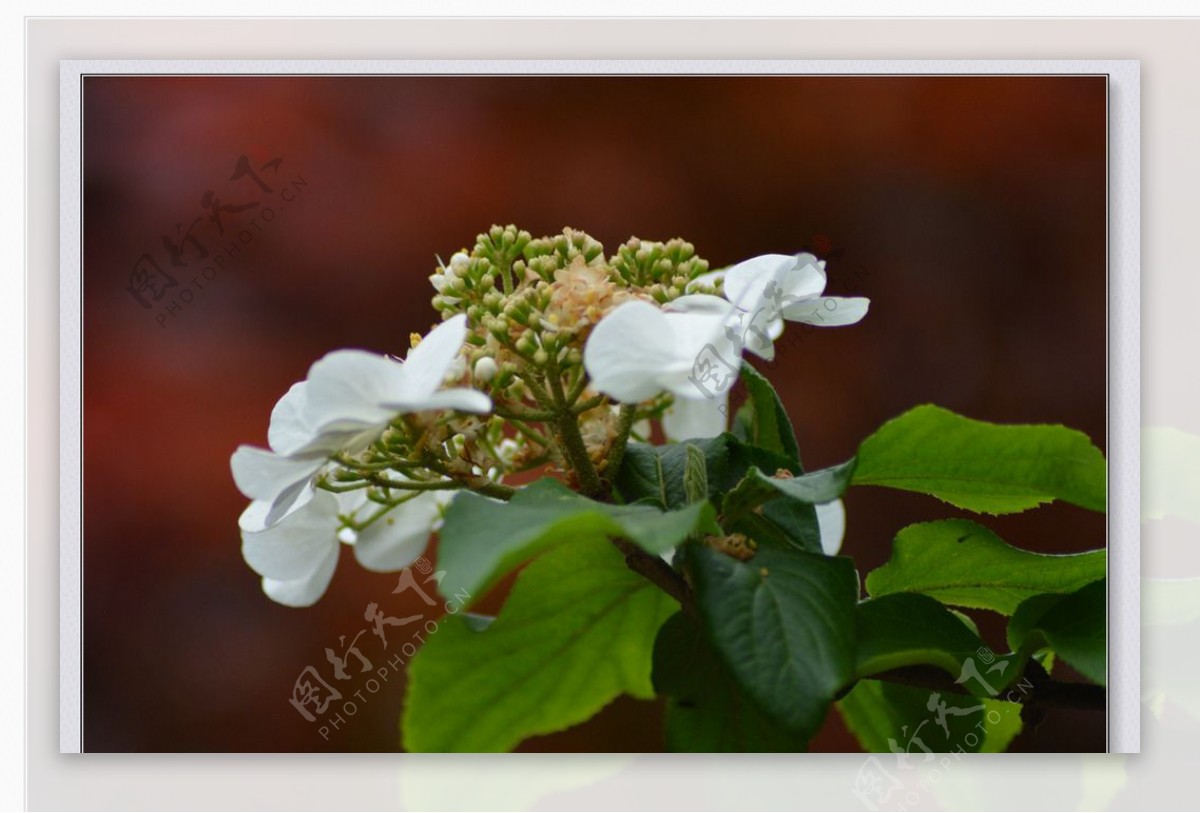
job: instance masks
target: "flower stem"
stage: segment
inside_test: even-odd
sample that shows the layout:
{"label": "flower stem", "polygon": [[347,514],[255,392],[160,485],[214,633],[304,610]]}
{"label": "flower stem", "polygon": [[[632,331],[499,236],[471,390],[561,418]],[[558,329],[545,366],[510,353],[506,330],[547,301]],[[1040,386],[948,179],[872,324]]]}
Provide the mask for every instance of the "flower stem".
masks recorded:
{"label": "flower stem", "polygon": [[576,414],[581,414],[604,404],[607,399],[606,396],[599,395],[579,403],[568,400],[568,403],[572,405],[572,411]]}
{"label": "flower stem", "polygon": [[555,418],[555,413],[548,411],[538,411],[527,409],[518,410],[505,408],[498,406],[493,406],[493,414],[506,420],[517,422],[543,422]]}
{"label": "flower stem", "polygon": [[557,363],[553,358],[548,363],[546,380],[557,411],[555,424],[561,448],[567,460],[578,479],[581,491],[587,496],[593,498],[600,498],[604,496],[604,485],[591,459],[580,431],[577,417],[566,399]]}
{"label": "flower stem", "polygon": [[464,487],[483,495],[507,501],[516,493],[517,489],[489,480],[483,476],[475,476],[465,479],[431,457],[427,457],[425,463],[426,468],[439,474],[453,479],[457,487]]}
{"label": "flower stem", "polygon": [[616,477],[622,463],[631,431],[636,419],[637,404],[622,404],[619,412],[616,436],[603,466],[605,476],[611,481]]}
{"label": "flower stem", "polygon": [[367,477],[367,482],[383,488],[407,491],[426,491],[458,489],[462,487],[462,483],[452,480],[419,481],[403,480],[395,480],[382,475],[375,474]]}

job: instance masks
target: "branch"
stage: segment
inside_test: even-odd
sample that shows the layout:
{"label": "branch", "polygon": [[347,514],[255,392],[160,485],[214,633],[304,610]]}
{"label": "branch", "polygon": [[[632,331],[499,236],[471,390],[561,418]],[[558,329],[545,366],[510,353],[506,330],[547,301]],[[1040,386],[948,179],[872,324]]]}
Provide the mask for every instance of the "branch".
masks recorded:
{"label": "branch", "polygon": [[[1023,680],[1020,679],[1007,690],[994,698],[1023,704],[1026,708],[1056,708],[1101,711],[1106,710],[1106,691],[1104,687],[1091,684],[1061,682],[1051,679],[1037,662],[1031,661]],[[900,684],[944,693],[973,696],[962,684],[956,684],[950,676],[937,668],[924,666],[909,666],[871,675],[864,678]],[[851,690],[849,686],[837,699],[841,698]]]}
{"label": "branch", "polygon": [[692,592],[686,581],[662,558],[648,553],[625,539],[615,538],[611,541],[624,554],[627,567],[652,582],[677,601],[688,614],[698,618],[698,612]]}

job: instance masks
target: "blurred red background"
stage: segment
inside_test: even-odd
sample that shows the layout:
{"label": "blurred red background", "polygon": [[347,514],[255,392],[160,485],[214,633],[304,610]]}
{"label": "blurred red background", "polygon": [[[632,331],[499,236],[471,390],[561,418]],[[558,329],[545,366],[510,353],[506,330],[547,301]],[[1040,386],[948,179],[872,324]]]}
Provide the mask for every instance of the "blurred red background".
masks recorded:
{"label": "blurred red background", "polygon": [[[324,650],[358,631],[369,600],[398,616],[421,609],[390,594],[396,577],[364,573],[346,554],[328,593],[314,609],[292,610],[267,601],[240,555],[236,520],[245,503],[232,484],[227,459],[238,443],[264,444],[270,407],[319,355],[344,346],[403,353],[409,333],[431,327],[429,272],[491,223],[515,223],[537,235],[582,227],[612,249],[633,234],[646,239],[688,238],[715,268],[760,253],[812,250],[829,257],[830,293],[870,296],[872,312],[856,327],[787,334],[772,375],[791,413],[809,467],[844,461],[865,435],[909,406],[930,401],[977,418],[1010,422],[1062,422],[1080,429],[1105,448],[1105,81],[1095,77],[524,78],[98,77],[84,80],[84,408],[85,748],[89,751],[396,751],[403,676],[390,681],[326,740],[288,704],[293,682],[306,665],[325,667]],[[955,509],[921,496],[858,488],[847,495],[848,535],[844,549],[865,571],[886,561],[894,532],[909,522],[956,515]],[[523,750],[646,751],[661,749],[658,705],[621,699],[579,729],[526,742]],[[1046,553],[1103,546],[1105,518],[1057,503],[1029,514],[987,520],[1008,542]],[[1091,712],[1054,712],[1013,746],[1026,751],[1103,750],[1104,720]],[[833,714],[813,750],[856,750],[853,740]],[[140,302],[128,289],[137,263],[153,273]],[[201,202],[209,191],[217,198],[223,235]],[[183,249],[175,266],[163,236]],[[241,155],[258,179],[234,169]],[[1001,647],[998,623],[983,627]]]}

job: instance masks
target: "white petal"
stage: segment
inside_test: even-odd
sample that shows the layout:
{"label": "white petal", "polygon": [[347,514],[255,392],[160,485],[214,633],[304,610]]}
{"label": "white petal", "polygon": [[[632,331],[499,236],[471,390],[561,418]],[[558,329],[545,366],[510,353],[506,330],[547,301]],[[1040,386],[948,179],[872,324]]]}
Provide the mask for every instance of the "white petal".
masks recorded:
{"label": "white petal", "polygon": [[643,301],[632,301],[619,306],[600,320],[589,337],[584,352],[584,365],[595,389],[623,402],[638,402],[653,397],[664,389],[658,380],[668,368],[679,364],[668,318],[659,308]]}
{"label": "white petal", "polygon": [[846,515],[844,505],[840,498],[831,502],[814,505],[820,531],[822,549],[826,555],[833,556],[839,552],[844,538],[846,523]]}
{"label": "white petal", "polygon": [[244,445],[239,447],[231,457],[231,468],[235,484],[244,495],[254,500],[276,502],[281,495],[305,484],[325,464],[324,456],[285,457],[263,449]]}
{"label": "white petal", "polygon": [[746,260],[727,269],[723,290],[726,298],[742,310],[753,310],[769,282],[783,272],[794,267],[797,259],[791,255],[767,254]]}
{"label": "white petal", "polygon": [[312,606],[326,591],[335,571],[340,551],[338,546],[331,547],[314,572],[306,577],[293,580],[279,580],[263,577],[261,584],[265,594],[277,603],[291,607],[300,608]]}
{"label": "white petal", "polygon": [[375,426],[382,428],[395,413],[381,404],[404,400],[411,397],[403,365],[388,357],[359,350],[344,350],[330,353],[314,364],[309,372],[304,419],[313,427],[324,432],[362,431]]}
{"label": "white petal", "polygon": [[740,330],[732,309],[726,314],[701,312],[668,314],[668,325],[675,347],[673,354],[677,361],[665,368],[659,379],[663,389],[683,398],[709,398],[729,391],[736,380],[741,366],[741,339]]}
{"label": "white petal", "polygon": [[248,565],[258,574],[280,581],[292,581],[310,577],[324,562],[330,549],[338,545],[336,534],[338,527],[337,502],[329,492],[321,491],[303,506],[287,515],[277,524],[262,531],[242,533],[242,554]]}
{"label": "white petal", "polygon": [[869,306],[869,299],[858,297],[849,298],[833,297],[823,297],[786,306],[783,310],[783,316],[786,320],[811,324],[817,326],[841,326],[857,323],[867,314]]}
{"label": "white petal", "polygon": [[665,312],[648,303],[638,301],[621,305],[602,320],[589,338],[583,360],[595,388],[623,402],[643,401],[663,391],[668,391],[685,398],[702,398],[722,392],[732,385],[740,366],[740,350],[732,340],[727,319],[733,310],[715,296],[695,295],[681,298],[696,306],[696,310]]}
{"label": "white petal", "polygon": [[728,315],[732,312],[733,306],[724,298],[709,294],[687,294],[665,304],[663,310],[667,312],[692,313],[706,313]]}
{"label": "white petal", "polygon": [[774,360],[774,340],[781,331],[778,326],[782,320],[775,317],[773,308],[761,303],[754,312],[738,312],[730,321],[730,328],[735,338],[735,345],[768,361]]}
{"label": "white petal", "polygon": [[379,572],[392,572],[400,570],[409,565],[425,551],[435,522],[439,518],[441,501],[434,491],[419,496],[397,506],[358,534],[354,547],[355,556],[361,565],[368,570]]}
{"label": "white petal", "polygon": [[780,290],[781,307],[798,300],[811,298],[823,294],[827,281],[827,275],[812,254],[799,254],[791,267],[782,269],[775,278]]}
{"label": "white petal", "polygon": [[711,399],[703,398],[698,399],[676,398],[674,404],[667,410],[662,419],[663,428],[668,439],[678,441],[700,438],[710,438],[718,436],[726,430],[728,409],[729,389]]}
{"label": "white petal", "polygon": [[238,521],[239,527],[242,531],[255,532],[261,531],[276,524],[285,516],[307,504],[315,492],[311,485],[307,485],[304,489],[280,511],[276,503],[260,500],[255,500],[250,503],[240,516]]}
{"label": "white petal", "polygon": [[300,382],[293,385],[288,391],[276,404],[272,412],[268,432],[268,443],[271,449],[280,455],[290,455],[300,451],[315,438],[316,433],[305,417],[306,396],[307,382]]}
{"label": "white petal", "polygon": [[379,402],[409,401],[414,402],[426,399],[441,387],[444,379],[454,363],[465,340],[467,327],[465,314],[459,314],[435,327],[408,353],[403,365],[405,391],[392,398],[383,399]]}
{"label": "white petal", "polygon": [[421,400],[400,404],[389,404],[388,407],[395,407],[397,411],[408,411],[413,412],[425,410],[454,410],[470,413],[485,413],[490,412],[492,405],[491,398],[484,393],[477,390],[466,388],[453,388],[435,392]]}

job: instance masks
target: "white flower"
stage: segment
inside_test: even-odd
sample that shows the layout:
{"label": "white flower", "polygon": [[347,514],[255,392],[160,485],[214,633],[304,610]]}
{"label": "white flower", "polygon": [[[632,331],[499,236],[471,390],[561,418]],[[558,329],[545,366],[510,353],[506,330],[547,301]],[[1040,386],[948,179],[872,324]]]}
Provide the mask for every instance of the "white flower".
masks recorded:
{"label": "white flower", "polygon": [[631,301],[614,309],[598,323],[585,346],[584,363],[594,388],[622,402],[636,403],[669,391],[674,397],[674,404],[664,416],[663,425],[668,438],[679,440],[719,435],[725,429],[729,392],[740,370],[741,354],[727,323],[735,310],[723,299],[709,295],[684,296],[661,309],[643,301]]}
{"label": "white flower", "polygon": [[820,531],[821,543],[823,551],[826,555],[833,556],[839,552],[844,538],[846,523],[846,514],[842,499],[837,499],[832,502],[814,505]]}
{"label": "white flower", "polygon": [[238,521],[242,531],[242,553],[247,564],[262,577],[262,590],[274,601],[292,607],[307,607],[315,603],[326,591],[336,567],[341,543],[351,544],[358,562],[366,569],[378,572],[390,572],[400,570],[412,563],[425,549],[443,504],[452,496],[442,491],[423,492],[393,508],[358,533],[343,527],[339,514],[364,521],[379,507],[367,501],[365,489],[338,495],[318,490],[308,501],[289,512],[273,525],[265,525],[269,504],[261,501],[252,502]]}
{"label": "white flower", "polygon": [[435,328],[401,362],[389,357],[358,350],[335,351],[312,365],[307,380],[294,385],[274,407],[268,434],[269,450],[241,445],[230,460],[235,482],[244,495],[269,506],[263,518],[268,525],[279,521],[287,511],[300,505],[311,496],[311,483],[331,455],[341,450],[353,454],[367,448],[398,414],[447,409],[484,414],[492,407],[488,395],[470,388],[441,389],[444,380],[455,368],[466,333],[466,316],[459,314]]}
{"label": "white flower", "polygon": [[450,265],[444,265],[439,258],[439,267],[429,278],[432,285],[437,293],[442,296],[443,301],[448,304],[454,304],[460,301],[460,297],[453,296],[453,293],[461,293],[461,286],[457,281],[465,276],[469,266],[469,256],[462,252],[458,252],[451,257]]}
{"label": "white flower", "polygon": [[308,382],[299,382],[291,387],[273,408],[268,433],[269,450],[243,445],[236,450],[231,459],[231,466],[235,484],[244,495],[263,505],[263,523],[270,524],[277,522],[290,510],[306,503],[312,496],[312,481],[327,462],[329,456],[337,450],[337,438],[329,437],[324,444],[317,443],[317,433],[304,417]]}
{"label": "white flower", "polygon": [[781,331],[780,319],[820,326],[839,326],[857,323],[867,314],[870,299],[859,297],[844,298],[822,296],[827,280],[823,262],[811,254],[804,253],[797,255],[763,255],[738,263],[723,272],[723,294],[742,314],[739,324],[747,349],[768,360],[774,357],[773,341]]}
{"label": "white flower", "polygon": [[705,363],[719,356],[726,369],[722,372],[735,376],[740,357],[732,343],[725,335],[725,321],[730,311],[701,311],[685,313],[668,312],[641,300],[621,304],[602,319],[589,337],[584,354],[584,364],[594,388],[621,402],[635,403],[647,400],[665,391],[683,398],[705,398],[713,391],[702,389],[708,369]]}

